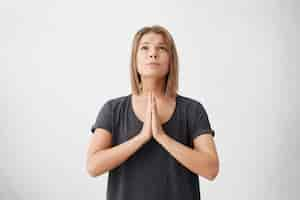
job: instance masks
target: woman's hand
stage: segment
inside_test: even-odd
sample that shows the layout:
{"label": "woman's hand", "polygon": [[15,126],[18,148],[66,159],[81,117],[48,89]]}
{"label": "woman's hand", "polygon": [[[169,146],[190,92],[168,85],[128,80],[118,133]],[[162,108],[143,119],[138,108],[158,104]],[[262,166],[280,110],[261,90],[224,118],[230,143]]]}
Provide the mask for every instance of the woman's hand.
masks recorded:
{"label": "woman's hand", "polygon": [[152,107],[152,92],[148,95],[147,100],[148,98],[147,103],[147,105],[145,117],[143,125],[142,131],[141,135],[142,133],[145,137],[147,141],[151,139],[152,137],[152,124],[151,119],[152,115],[151,117]]}
{"label": "woman's hand", "polygon": [[151,122],[152,126],[152,134],[154,138],[154,139],[158,140],[158,137],[164,134],[165,134],[162,127],[161,123],[159,119],[157,108],[156,99],[156,97],[151,93],[152,100],[151,103],[152,119],[151,117],[152,123]]}

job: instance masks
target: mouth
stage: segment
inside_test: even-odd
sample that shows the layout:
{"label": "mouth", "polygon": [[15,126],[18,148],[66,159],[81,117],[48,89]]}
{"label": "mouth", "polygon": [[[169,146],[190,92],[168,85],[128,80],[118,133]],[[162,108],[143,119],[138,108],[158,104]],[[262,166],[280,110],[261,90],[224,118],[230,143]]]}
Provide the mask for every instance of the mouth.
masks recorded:
{"label": "mouth", "polygon": [[156,62],[150,62],[152,63],[148,63],[145,65],[150,65],[159,66],[160,64]]}

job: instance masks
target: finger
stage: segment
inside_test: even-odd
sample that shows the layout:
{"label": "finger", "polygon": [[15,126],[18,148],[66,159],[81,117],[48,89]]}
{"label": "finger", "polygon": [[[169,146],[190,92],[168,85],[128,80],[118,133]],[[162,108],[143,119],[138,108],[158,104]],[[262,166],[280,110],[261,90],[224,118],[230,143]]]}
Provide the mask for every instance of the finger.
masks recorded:
{"label": "finger", "polygon": [[153,94],[151,90],[150,94],[151,92],[151,111],[153,114],[153,107],[154,103],[153,98]]}
{"label": "finger", "polygon": [[152,105],[151,107],[153,114],[155,110],[154,111],[155,104],[154,95],[152,95]]}
{"label": "finger", "polygon": [[157,101],[156,97],[154,97],[154,101],[153,112],[155,116],[156,122],[159,123],[160,123],[159,116],[158,116]]}
{"label": "finger", "polygon": [[151,122],[152,126],[152,130],[155,126],[156,116],[155,117],[154,106],[155,102],[153,100],[153,96],[154,96],[152,92],[151,93],[151,112],[152,124]]}
{"label": "finger", "polygon": [[149,96],[148,101],[148,105],[150,106],[148,106],[150,113],[152,109],[151,110],[152,104],[152,100],[151,91],[149,95],[148,98]]}
{"label": "finger", "polygon": [[152,92],[151,90],[149,97],[149,111],[150,113],[151,125],[153,120],[152,112],[153,114],[152,109]]}
{"label": "finger", "polygon": [[157,96],[153,95],[152,102],[154,109],[156,105],[156,97]]}
{"label": "finger", "polygon": [[155,120],[157,119],[157,115],[156,102],[155,97],[153,97],[152,108],[153,118],[154,116]]}
{"label": "finger", "polygon": [[149,95],[150,99],[149,104],[150,102],[149,106],[151,106],[149,108],[152,113],[152,103],[153,105],[152,98],[152,92],[151,91]]}
{"label": "finger", "polygon": [[153,97],[153,106],[154,104],[153,109],[156,114],[157,112],[157,108],[156,97]]}
{"label": "finger", "polygon": [[146,114],[145,112],[147,121],[150,121],[151,119],[151,107],[150,102],[151,104],[151,98],[149,94],[147,97],[147,101]]}

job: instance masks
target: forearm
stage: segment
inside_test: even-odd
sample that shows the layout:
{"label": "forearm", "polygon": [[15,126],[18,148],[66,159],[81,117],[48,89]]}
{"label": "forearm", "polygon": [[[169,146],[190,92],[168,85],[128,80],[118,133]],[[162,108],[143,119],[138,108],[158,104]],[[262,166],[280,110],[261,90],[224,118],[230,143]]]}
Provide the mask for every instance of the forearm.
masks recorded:
{"label": "forearm", "polygon": [[102,150],[97,152],[90,158],[89,162],[91,175],[95,177],[100,175],[106,172],[107,171],[111,170],[118,166],[125,161],[140,148],[143,144],[147,142],[147,139],[141,134],[137,134],[137,135],[133,137],[125,142],[107,149]]}
{"label": "forearm", "polygon": [[213,179],[216,173],[217,167],[216,159],[215,159],[209,154],[201,151],[195,150],[175,140],[166,134],[162,134],[157,140],[174,158],[184,166],[194,173],[201,176],[211,180]]}

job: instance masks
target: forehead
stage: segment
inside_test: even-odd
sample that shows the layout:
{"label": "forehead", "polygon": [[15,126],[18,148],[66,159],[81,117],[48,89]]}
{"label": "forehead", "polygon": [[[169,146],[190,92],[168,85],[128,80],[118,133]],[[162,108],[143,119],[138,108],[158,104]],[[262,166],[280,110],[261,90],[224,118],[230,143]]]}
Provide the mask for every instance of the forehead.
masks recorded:
{"label": "forehead", "polygon": [[145,43],[160,44],[165,44],[165,45],[167,44],[165,40],[163,35],[162,34],[150,32],[151,33],[147,33],[143,35],[140,41],[140,44]]}

